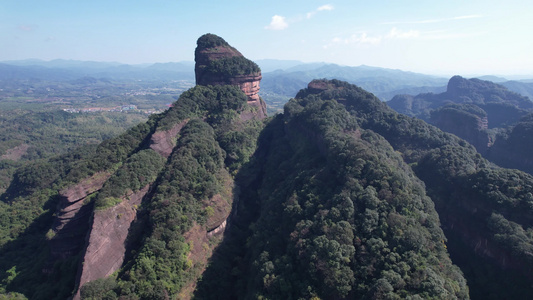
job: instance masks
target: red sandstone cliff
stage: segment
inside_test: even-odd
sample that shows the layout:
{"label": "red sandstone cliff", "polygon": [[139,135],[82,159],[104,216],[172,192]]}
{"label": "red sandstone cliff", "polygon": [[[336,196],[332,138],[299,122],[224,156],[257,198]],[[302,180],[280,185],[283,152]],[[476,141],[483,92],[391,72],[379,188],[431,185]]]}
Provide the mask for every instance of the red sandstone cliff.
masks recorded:
{"label": "red sandstone cliff", "polygon": [[[260,81],[262,78],[261,72],[258,66],[250,60],[245,59],[243,55],[224,40],[216,35],[206,34],[199,38],[195,52],[195,72],[197,85],[237,85],[248,97],[248,104],[256,108],[255,116],[262,119],[266,117],[266,104],[258,95],[260,88]],[[231,59],[235,57],[241,58],[237,67],[233,61],[231,67],[235,74],[230,74],[223,72],[218,72],[213,62]],[[243,118],[248,120],[249,116]],[[229,63],[224,66],[227,67]]]}
{"label": "red sandstone cliff", "polygon": [[80,299],[80,288],[86,283],[90,281],[109,276],[120,268],[123,262],[126,250],[126,241],[131,223],[135,220],[137,208],[141,203],[142,199],[149,190],[149,184],[142,189],[123,198],[121,203],[113,207],[102,210],[96,210],[93,216],[93,220],[90,233],[87,240],[86,249],[80,268],[77,281],[79,287],[74,299]]}
{"label": "red sandstone cliff", "polygon": [[[84,245],[85,237],[90,225],[90,219],[92,212],[92,205],[86,205],[86,200],[88,196],[97,191],[102,187],[105,181],[109,178],[110,174],[106,173],[98,173],[83,180],[79,183],[71,187],[60,192],[60,198],[55,219],[50,232],[50,240],[49,242],[51,254],[51,258],[48,264],[50,268],[57,259],[65,259],[71,256],[75,255],[81,251]],[[43,272],[49,272],[46,268]]]}
{"label": "red sandstone cliff", "polygon": [[164,131],[159,131],[154,133],[151,138],[150,143],[150,148],[152,149],[164,157],[169,157],[175,145],[175,140],[176,136],[187,123],[189,120],[185,120],[182,122],[174,125],[171,129]]}

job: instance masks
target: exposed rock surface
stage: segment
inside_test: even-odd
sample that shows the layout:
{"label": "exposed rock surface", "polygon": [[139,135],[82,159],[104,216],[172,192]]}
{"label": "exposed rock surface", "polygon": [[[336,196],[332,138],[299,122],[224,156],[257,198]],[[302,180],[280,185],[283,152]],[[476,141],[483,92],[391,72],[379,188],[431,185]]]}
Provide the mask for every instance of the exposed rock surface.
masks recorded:
{"label": "exposed rock surface", "polygon": [[195,52],[195,73],[197,85],[234,85],[239,86],[248,97],[248,104],[258,109],[256,113],[257,117],[262,118],[266,117],[266,104],[258,95],[260,88],[260,81],[262,77],[259,67],[253,62],[247,59],[237,50],[228,44],[224,39],[212,34],[206,34],[199,38]]}
{"label": "exposed rock surface", "polygon": [[85,201],[88,196],[97,191],[102,187],[105,181],[109,178],[110,174],[106,173],[98,173],[67,189],[60,192],[60,198],[57,210],[57,216],[52,226],[53,236],[49,241],[51,256],[50,267],[57,259],[64,259],[77,254],[83,247],[87,231],[90,225],[90,219],[92,211],[92,205],[86,205]]}
{"label": "exposed rock surface", "polygon": [[159,131],[154,133],[151,138],[150,143],[150,148],[152,149],[164,157],[169,157],[175,145],[175,140],[176,136],[187,123],[189,120],[185,120],[182,122],[174,125],[170,130],[164,131]]}
{"label": "exposed rock surface", "polygon": [[228,223],[228,219],[231,212],[232,200],[234,196],[232,188],[234,183],[228,174],[226,174],[225,183],[225,190],[220,194],[215,194],[206,204],[211,208],[205,225],[201,225],[196,223],[183,235],[186,241],[192,248],[188,254],[188,258],[193,266],[190,270],[189,277],[196,279],[187,283],[178,295],[178,299],[191,299],[197,283],[197,280],[204,271],[211,256],[215,248],[221,240],[225,229]]}
{"label": "exposed rock surface", "polygon": [[25,155],[30,147],[28,144],[22,144],[7,150],[6,153],[0,156],[0,160],[6,159],[9,160],[17,161],[21,159],[23,155]]}
{"label": "exposed rock surface", "polygon": [[[102,210],[96,210],[94,213],[91,231],[87,241],[86,251],[84,255],[77,280],[80,288],[86,283],[90,281],[109,276],[120,268],[123,262],[126,250],[126,241],[131,223],[135,220],[137,208],[141,203],[142,199],[150,189],[148,184],[144,188],[123,198],[121,203],[113,207]],[[79,289],[74,299],[80,299],[80,289]]]}

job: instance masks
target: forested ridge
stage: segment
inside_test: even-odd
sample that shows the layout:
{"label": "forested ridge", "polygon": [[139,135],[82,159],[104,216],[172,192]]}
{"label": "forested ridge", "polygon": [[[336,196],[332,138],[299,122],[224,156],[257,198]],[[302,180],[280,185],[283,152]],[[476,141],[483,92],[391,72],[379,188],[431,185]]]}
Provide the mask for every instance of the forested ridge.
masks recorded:
{"label": "forested ridge", "polygon": [[[0,299],[224,299],[527,299],[532,297],[533,241],[533,177],[521,171],[501,168],[485,160],[468,142],[415,118],[396,113],[372,94],[345,81],[320,79],[312,82],[285,105],[283,113],[263,120],[258,106],[250,106],[248,96],[236,85],[198,85],[181,94],[170,109],[98,145],[86,145],[58,156],[46,157],[13,169],[12,178],[0,199]],[[215,35],[204,35],[197,44],[236,50]],[[119,245],[102,253],[92,249],[115,243]],[[475,107],[466,112],[479,114]]]}
{"label": "forested ridge", "polygon": [[[176,294],[182,286],[194,280],[193,269],[202,269],[187,258],[191,245],[181,236],[195,224],[208,228],[210,217],[219,217],[224,206],[211,200],[216,194],[230,207],[232,199],[231,173],[246,161],[255,147],[255,139],[263,122],[259,120],[241,121],[238,114],[252,109],[246,103],[246,95],[236,86],[197,86],[182,95],[173,108],[161,115],[155,115],[146,123],[142,123],[120,136],[106,141],[97,147],[83,147],[72,153],[30,165],[17,171],[11,184],[3,195],[3,215],[1,261],[4,291],[18,292],[31,299],[64,299],[73,292],[77,265],[81,252],[66,259],[57,260],[51,271],[43,272],[50,258],[48,241],[58,237],[50,229],[54,219],[54,212],[61,192],[83,179],[104,172],[113,174],[98,192],[84,201],[96,210],[109,209],[126,199],[126,194],[139,190],[147,184],[151,185],[150,199],[138,208],[138,220],[129,239],[130,246],[129,260],[111,287],[98,281],[82,289],[82,298],[101,299],[104,294],[130,296],[137,295],[142,298],[159,297]],[[167,130],[183,121],[187,122],[174,142],[177,150],[166,159],[150,149],[150,138],[155,132]],[[37,249],[38,256],[31,255]]]}
{"label": "forested ridge", "polygon": [[531,115],[533,111],[533,103],[530,99],[509,90],[504,86],[491,82],[474,78],[466,79],[459,76],[454,76],[449,80],[447,91],[439,94],[427,93],[415,96],[405,95],[398,95],[388,102],[389,106],[401,113],[421,118],[443,130],[454,134],[464,139],[473,145],[479,153],[489,160],[503,167],[514,168],[533,174],[533,162],[530,155],[531,141]]}
{"label": "forested ridge", "polygon": [[[239,262],[232,268],[231,276],[223,274],[226,268],[217,268],[217,260],[213,260],[213,270],[208,269],[198,289],[197,299],[220,299],[220,290],[233,287],[233,294],[223,295],[224,299],[319,299],[366,298],[370,299],[435,298],[468,298],[468,289],[459,269],[452,265],[445,248],[445,238],[439,226],[438,218],[431,201],[425,194],[423,185],[384,139],[373,132],[363,129],[340,103],[314,95],[291,100],[286,106],[284,115],[276,118],[266,127],[260,140],[258,154],[249,168],[259,171],[254,181],[242,187],[239,214],[250,214],[236,217],[236,227],[240,227],[240,218],[251,220],[249,228],[234,239],[245,241],[246,249],[239,250],[237,245],[225,245],[230,253],[226,259]],[[242,258],[234,258],[241,251]]]}
{"label": "forested ridge", "polygon": [[[262,132],[258,149],[248,169],[243,169],[241,201],[237,210],[240,215],[234,219],[219,252],[206,272],[197,292],[197,299],[209,299],[222,290],[234,290],[227,298],[310,298],[315,297],[329,299],[344,298],[380,299],[416,297],[442,299],[471,297],[475,299],[522,299],[531,297],[531,214],[532,176],[519,171],[499,168],[483,159],[471,145],[420,120],[396,113],[369,93],[355,86],[339,81],[318,80],[313,82],[286,105],[284,114],[275,117]],[[447,261],[447,250],[452,254],[452,261],[462,268],[468,286],[466,290],[461,272]],[[438,223],[447,235],[442,235]]]}

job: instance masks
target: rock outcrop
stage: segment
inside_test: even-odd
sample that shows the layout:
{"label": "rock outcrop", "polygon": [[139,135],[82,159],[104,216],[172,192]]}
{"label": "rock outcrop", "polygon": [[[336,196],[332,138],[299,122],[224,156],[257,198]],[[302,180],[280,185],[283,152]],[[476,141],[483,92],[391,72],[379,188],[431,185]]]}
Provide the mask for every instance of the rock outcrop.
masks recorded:
{"label": "rock outcrop", "polygon": [[92,205],[87,205],[86,200],[88,196],[101,189],[105,181],[109,178],[110,174],[106,173],[98,173],[90,177],[71,187],[60,192],[60,198],[57,210],[56,217],[49,235],[50,241],[49,241],[51,256],[48,265],[51,267],[55,261],[73,256],[80,252],[84,246],[86,234],[90,225],[90,218],[92,214]]}
{"label": "rock outcrop", "polygon": [[175,145],[175,140],[176,136],[187,123],[189,121],[187,120],[174,125],[171,129],[164,131],[158,131],[153,134],[150,141],[150,148],[157,152],[163,157],[168,158],[172,152]]}
{"label": "rock outcrop", "polygon": [[266,117],[266,104],[258,95],[260,88],[260,81],[262,77],[260,68],[253,62],[245,58],[239,51],[228,44],[224,39],[212,34],[205,34],[198,39],[195,54],[195,73],[197,85],[236,85],[248,96],[248,104],[258,109],[256,115],[257,117],[262,118]]}
{"label": "rock outcrop", "polygon": [[[90,281],[109,276],[121,267],[126,253],[126,241],[131,223],[135,220],[137,209],[149,189],[149,184],[139,191],[126,196],[120,204],[103,210],[95,210],[90,233],[88,237],[85,254],[82,260],[77,280],[80,288],[86,283]],[[79,289],[74,299],[80,299],[80,289]]]}

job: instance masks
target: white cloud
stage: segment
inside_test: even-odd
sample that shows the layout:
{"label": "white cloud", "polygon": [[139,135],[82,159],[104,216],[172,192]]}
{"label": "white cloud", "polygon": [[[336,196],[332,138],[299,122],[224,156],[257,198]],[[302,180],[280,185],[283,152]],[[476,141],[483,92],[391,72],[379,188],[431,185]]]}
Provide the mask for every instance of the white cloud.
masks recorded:
{"label": "white cloud", "polygon": [[317,12],[324,11],[330,11],[334,9],[334,7],[332,5],[328,4],[324,5],[323,5],[317,8],[315,11],[309,12],[306,15],[307,19],[309,19],[313,17],[313,16],[317,14]]}
{"label": "white cloud", "polygon": [[[278,15],[273,15],[271,22],[268,26],[265,26],[265,29],[274,30],[283,30],[288,28],[289,24],[296,23],[304,20],[301,14],[299,16],[292,18],[288,19],[282,16]],[[306,19],[310,19],[319,12],[324,11],[330,11],[334,9],[333,5],[327,4],[319,7],[313,11],[306,13]]]}
{"label": "white cloud", "polygon": [[381,36],[370,36],[365,32],[357,34],[350,35],[352,36],[345,38],[343,38],[337,37],[333,38],[330,45],[326,45],[325,48],[327,48],[332,45],[335,44],[369,44],[373,45],[377,44],[381,42],[382,38]]}
{"label": "white cloud", "polygon": [[487,32],[457,33],[452,33],[445,30],[425,31],[412,30],[404,31],[394,27],[387,33],[378,35],[370,35],[366,32],[355,33],[348,37],[335,37],[327,44],[323,46],[324,50],[336,45],[359,45],[374,46],[389,40],[404,40],[408,39],[429,40],[437,40],[452,39],[465,38],[483,35]]}
{"label": "white cloud", "polygon": [[402,39],[417,38],[420,36],[420,32],[415,30],[410,30],[405,32],[397,29],[397,28],[393,27],[390,31],[385,37],[385,38],[390,39]]}
{"label": "white cloud", "polygon": [[272,18],[271,22],[267,27],[266,25],[265,29],[274,30],[283,30],[287,28],[288,26],[288,24],[285,17],[277,15],[274,15]]}
{"label": "white cloud", "polygon": [[351,42],[353,42],[361,44],[377,44],[381,42],[382,38],[381,36],[368,36],[367,33],[363,33],[358,36],[356,35],[352,35],[349,40]]}
{"label": "white cloud", "polygon": [[414,39],[422,37],[422,33],[416,30],[402,31],[394,27],[385,35],[370,35],[366,32],[357,33],[350,36],[346,38],[337,37],[333,38],[329,44],[324,46],[326,49],[334,45],[344,44],[345,45],[375,45],[380,44],[383,40],[404,39]]}
{"label": "white cloud", "polygon": [[324,5],[317,8],[317,11],[330,11],[334,9],[334,7],[332,5],[328,4],[326,5]]}
{"label": "white cloud", "polygon": [[437,30],[435,31],[431,31],[423,32],[420,37],[421,39],[428,40],[435,40],[458,39],[474,37],[490,34],[487,32],[480,31],[474,32],[458,32],[460,33],[449,32],[445,30]]}
{"label": "white cloud", "polygon": [[475,14],[476,15],[467,15],[448,18],[436,19],[431,19],[415,21],[397,21],[381,23],[384,25],[388,25],[409,24],[419,24],[438,23],[445,22],[449,21],[460,20],[477,18],[481,18],[484,16]]}

